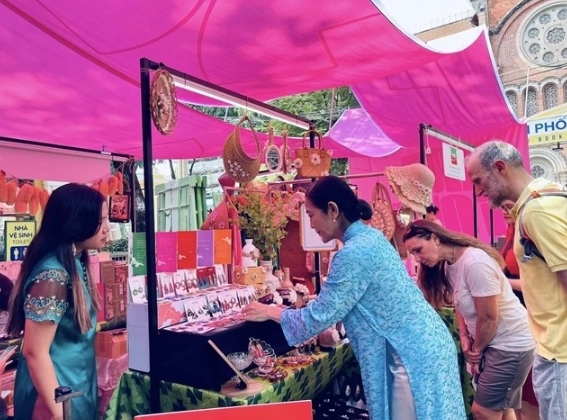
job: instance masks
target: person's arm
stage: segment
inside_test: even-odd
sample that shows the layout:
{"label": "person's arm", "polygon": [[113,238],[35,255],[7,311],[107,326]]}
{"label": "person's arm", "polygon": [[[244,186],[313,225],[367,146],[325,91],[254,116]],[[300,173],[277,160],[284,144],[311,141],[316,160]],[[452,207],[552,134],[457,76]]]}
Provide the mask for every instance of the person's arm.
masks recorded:
{"label": "person's arm", "polygon": [[28,365],[30,376],[39,396],[49,410],[54,419],[58,420],[63,418],[62,404],[56,404],[54,400],[54,391],[59,385],[55,372],[52,361],[49,354],[49,350],[57,329],[57,324],[50,321],[36,322],[27,319],[25,323],[24,345],[23,354]]}
{"label": "person's arm", "polygon": [[508,278],[508,280],[513,290],[520,292],[522,291],[520,279],[512,279]]}
{"label": "person's arm", "polygon": [[498,295],[492,295],[494,296],[478,297],[473,297],[474,304],[477,312],[476,332],[472,348],[473,352],[482,353],[487,346],[494,337],[497,331],[498,325]]}
{"label": "person's arm", "polygon": [[481,354],[494,337],[498,327],[498,297],[501,293],[502,285],[502,281],[507,281],[497,263],[486,253],[478,254],[477,258],[468,265],[465,270],[464,279],[470,291],[477,314],[475,337],[473,337],[472,352]]}
{"label": "person's arm", "polygon": [[247,321],[264,321],[268,319],[280,322],[289,345],[297,345],[325,330],[345,317],[361,298],[366,291],[373,276],[369,267],[377,269],[382,265],[370,256],[368,261],[363,263],[357,262],[360,258],[353,258],[352,254],[348,248],[344,248],[335,255],[327,281],[323,283],[321,291],[316,299],[306,307],[301,309],[286,309],[254,303],[242,310]]}
{"label": "person's arm", "polygon": [[464,353],[467,353],[470,348],[471,341],[470,337],[465,321],[463,317],[459,311],[455,310],[457,320],[460,342],[461,340],[461,346]]}
{"label": "person's arm", "polygon": [[54,400],[54,391],[59,385],[49,351],[57,330],[58,324],[68,307],[67,297],[69,277],[63,270],[44,270],[37,275],[28,293],[24,304],[25,322],[23,346],[22,353],[27,362],[31,379],[38,395],[49,410],[53,420],[62,419],[63,413],[61,404],[56,404]]}

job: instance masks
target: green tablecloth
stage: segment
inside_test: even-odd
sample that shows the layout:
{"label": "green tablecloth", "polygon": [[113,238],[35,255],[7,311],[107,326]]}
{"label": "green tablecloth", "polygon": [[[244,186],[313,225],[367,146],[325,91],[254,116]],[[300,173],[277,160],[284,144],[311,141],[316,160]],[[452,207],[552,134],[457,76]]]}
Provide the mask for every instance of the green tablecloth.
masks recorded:
{"label": "green tablecloth", "polygon": [[[355,357],[349,344],[340,347],[330,352],[322,352],[314,356],[314,362],[307,366],[299,368],[286,368],[288,375],[285,379],[272,383],[266,380],[262,381],[263,389],[260,393],[246,398],[231,398],[213,391],[203,390],[177,384],[162,382],[160,391],[161,411],[166,412],[211,408],[238,405],[245,405],[311,399],[324,389],[340,371],[342,367],[348,364]],[[104,420],[130,420],[137,415],[150,413],[149,398],[149,377],[142,373],[127,371],[123,375],[111,399]]]}
{"label": "green tablecloth", "polygon": [[453,339],[457,348],[458,361],[460,369],[461,381],[467,417],[469,420],[473,420],[472,411],[471,411],[474,400],[475,391],[472,384],[472,377],[468,372],[466,368],[466,362],[464,354],[462,350],[461,345],[456,317],[454,308],[442,308],[437,311],[449,329],[453,337]]}

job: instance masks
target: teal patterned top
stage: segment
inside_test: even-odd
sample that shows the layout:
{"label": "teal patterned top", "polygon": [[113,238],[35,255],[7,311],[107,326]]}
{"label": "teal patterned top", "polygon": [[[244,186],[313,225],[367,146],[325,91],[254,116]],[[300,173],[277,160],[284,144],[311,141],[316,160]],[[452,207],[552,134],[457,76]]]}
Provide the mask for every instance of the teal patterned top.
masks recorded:
{"label": "teal patterned top", "polygon": [[415,402],[417,420],[437,420],[442,419],[461,420],[466,419],[455,344],[448,329],[435,311],[425,300],[422,294],[409,276],[395,249],[379,231],[358,221],[350,225],[344,234],[344,246],[333,259],[328,278],[323,284],[319,295],[313,303],[300,310],[287,309],[282,313],[281,324],[289,345],[296,345],[310,338],[339,321],[343,321],[360,366],[369,412],[372,419],[390,419],[390,413],[388,396],[391,391],[387,365],[387,341],[394,348],[406,368]]}
{"label": "teal patterned top", "polygon": [[[92,307],[91,298],[86,285],[85,273],[78,256],[76,258],[77,270],[83,281],[82,285],[87,299],[87,303],[91,308],[91,319],[93,327],[86,334],[82,334],[75,320],[70,277],[53,254],[41,261],[32,271],[31,275],[25,280],[24,291],[25,300],[23,304],[26,319],[36,322],[53,322],[57,324],[57,329],[49,352],[55,371],[60,386],[69,386],[75,391],[83,391],[83,396],[71,400],[73,413],[81,413],[77,416],[85,420],[96,420],[98,409],[96,362],[94,348],[94,338],[96,326],[96,314]],[[15,383],[14,402],[15,418],[23,420],[31,420],[34,415],[38,415],[36,405],[37,393],[30,376],[26,359],[22,356],[18,365]]]}

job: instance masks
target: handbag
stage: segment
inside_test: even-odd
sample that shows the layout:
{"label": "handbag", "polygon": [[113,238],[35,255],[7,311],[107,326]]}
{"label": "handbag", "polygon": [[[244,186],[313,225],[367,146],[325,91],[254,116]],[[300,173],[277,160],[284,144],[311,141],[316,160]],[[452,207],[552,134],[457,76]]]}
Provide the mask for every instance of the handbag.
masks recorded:
{"label": "handbag", "polygon": [[325,149],[324,149],[322,136],[317,131],[313,131],[317,136],[319,140],[319,148],[314,148],[306,147],[306,139],[310,131],[304,132],[301,148],[295,150],[296,159],[295,163],[298,174],[301,177],[316,177],[325,176],[329,174],[331,163],[331,153]]}
{"label": "handbag", "polygon": [[372,204],[373,212],[370,224],[373,227],[379,230],[383,233],[387,240],[391,240],[395,231],[395,219],[393,215],[389,194],[386,188],[378,182],[376,183],[372,192]]}
{"label": "handbag", "polygon": [[[226,173],[237,182],[244,183],[252,181],[259,173],[261,163],[260,156],[260,146],[257,135],[248,116],[243,116],[234,128],[232,132],[228,137],[223,148],[223,163]],[[240,126],[246,121],[248,121],[257,146],[257,154],[253,157],[246,154],[242,147],[240,136]]]}

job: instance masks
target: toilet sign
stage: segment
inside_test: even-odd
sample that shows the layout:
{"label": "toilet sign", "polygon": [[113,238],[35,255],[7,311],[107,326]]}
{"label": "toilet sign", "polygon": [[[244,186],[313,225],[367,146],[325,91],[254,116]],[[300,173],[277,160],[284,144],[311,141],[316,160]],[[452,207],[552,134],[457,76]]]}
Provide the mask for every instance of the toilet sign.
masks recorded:
{"label": "toilet sign", "polygon": [[5,221],[4,229],[5,245],[5,255],[6,261],[22,261],[26,253],[28,247],[36,233],[36,221]]}

